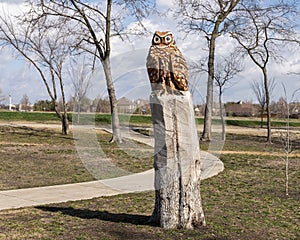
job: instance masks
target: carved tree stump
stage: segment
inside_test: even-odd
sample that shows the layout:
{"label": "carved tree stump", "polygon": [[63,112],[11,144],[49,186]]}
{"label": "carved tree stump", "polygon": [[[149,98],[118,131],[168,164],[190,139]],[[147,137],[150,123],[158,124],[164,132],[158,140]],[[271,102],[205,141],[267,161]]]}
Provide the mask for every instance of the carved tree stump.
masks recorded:
{"label": "carved tree stump", "polygon": [[156,192],[155,207],[151,220],[166,229],[177,228],[192,229],[196,226],[205,225],[205,220],[201,202],[200,189],[200,152],[194,115],[193,105],[190,92],[182,92],[182,95],[158,95],[154,90],[150,97],[150,101],[154,131],[155,143],[154,168],[155,168],[155,194]]}

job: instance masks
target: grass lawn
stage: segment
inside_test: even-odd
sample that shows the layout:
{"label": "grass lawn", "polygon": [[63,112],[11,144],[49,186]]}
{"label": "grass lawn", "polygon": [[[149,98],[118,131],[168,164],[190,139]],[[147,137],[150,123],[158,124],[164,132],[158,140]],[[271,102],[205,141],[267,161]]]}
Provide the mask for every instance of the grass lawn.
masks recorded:
{"label": "grass lawn", "polygon": [[[130,239],[250,239],[300,239],[300,160],[297,156],[290,159],[290,194],[287,198],[284,193],[284,162],[277,156],[272,155],[246,154],[252,152],[278,153],[282,152],[280,141],[275,139],[274,144],[266,146],[264,137],[229,134],[225,143],[224,150],[236,151],[234,154],[221,154],[220,158],[224,162],[225,170],[213,178],[202,181],[201,190],[204,210],[208,226],[191,231],[181,230],[164,230],[156,226],[152,226],[147,223],[154,206],[154,192],[149,192],[128,194],[94,199],[13,210],[0,211],[0,239]],[[76,157],[74,145],[72,138],[49,130],[41,130],[26,128],[1,127],[1,189],[6,189],[24,186],[19,182],[28,180],[26,186],[57,182],[58,177],[61,182],[86,181],[92,178]],[[139,171],[147,169],[152,165],[151,159],[137,157],[133,159],[129,156],[128,151],[133,151],[134,145],[127,143],[125,152],[116,145],[107,144],[110,135],[99,132],[97,136],[107,154],[124,168],[131,164],[130,170]],[[299,140],[295,139],[294,145],[295,150],[299,150]],[[8,153],[10,149],[17,150],[18,154]],[[142,145],[143,151],[151,151],[146,146]],[[38,166],[44,166],[44,170],[39,172]],[[204,149],[208,147],[204,143],[200,148]],[[21,181],[13,179],[17,176],[21,177]],[[48,173],[47,168],[49,172],[54,171],[53,176]],[[21,154],[19,158],[12,157]],[[29,156],[38,156],[35,159]],[[62,155],[64,160],[59,160]]]}
{"label": "grass lawn", "polygon": [[[24,121],[40,123],[60,123],[60,120],[54,112],[16,112],[0,111],[0,120],[3,122],[20,121]],[[103,114],[81,113],[80,116],[80,121],[84,124],[88,123],[103,124],[111,124],[111,114]],[[125,124],[129,123],[134,124],[152,124],[152,120],[150,115],[133,115],[119,114],[120,123]],[[70,122],[75,121],[77,121],[77,114],[68,113],[68,118]]]}
{"label": "grass lawn", "polygon": [[[61,134],[59,130],[39,129],[28,127],[0,126],[0,160],[1,164],[0,173],[0,190],[4,190],[52,185],[79,182],[90,181],[95,179],[85,167],[78,155],[72,134],[65,136]],[[130,172],[141,172],[152,168],[153,164],[151,156],[153,152],[152,148],[146,145],[127,140],[122,145],[112,144],[108,143],[112,135],[98,130],[97,135],[101,148],[109,159],[118,167]]]}
{"label": "grass lawn", "polygon": [[[42,123],[59,123],[59,120],[55,113],[51,112],[16,112],[0,111],[0,121],[6,121],[4,122],[15,121],[28,121]],[[150,115],[119,114],[120,123],[124,125],[128,125],[128,123],[135,125],[152,125],[152,120]],[[80,116],[81,123],[106,124],[111,124],[111,118],[110,114],[98,114],[82,113]],[[259,128],[261,123],[259,119],[247,118],[227,118],[226,125],[231,126],[252,127]],[[282,128],[286,126],[286,119],[272,119],[271,123],[272,127],[277,128]],[[300,121],[296,119],[290,119],[290,126],[300,128]],[[77,121],[77,117],[76,113],[68,113],[68,118],[71,123],[73,119]],[[196,120],[198,124],[204,124],[203,118],[197,116]],[[216,124],[220,124],[220,120],[214,118],[213,122]],[[266,120],[265,118],[263,124],[265,128],[267,126]]]}

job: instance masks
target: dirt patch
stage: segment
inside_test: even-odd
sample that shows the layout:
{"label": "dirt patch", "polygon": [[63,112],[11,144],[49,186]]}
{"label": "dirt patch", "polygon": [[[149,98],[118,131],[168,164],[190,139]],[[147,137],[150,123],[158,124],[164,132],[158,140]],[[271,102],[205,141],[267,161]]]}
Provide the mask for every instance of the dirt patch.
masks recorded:
{"label": "dirt patch", "polygon": [[[251,155],[269,156],[276,156],[283,157],[287,155],[284,153],[276,152],[272,152],[254,151],[230,151],[222,150],[221,152],[217,152],[211,151],[211,153],[229,154],[234,154]],[[300,153],[291,153],[290,152],[289,157],[300,157]]]}

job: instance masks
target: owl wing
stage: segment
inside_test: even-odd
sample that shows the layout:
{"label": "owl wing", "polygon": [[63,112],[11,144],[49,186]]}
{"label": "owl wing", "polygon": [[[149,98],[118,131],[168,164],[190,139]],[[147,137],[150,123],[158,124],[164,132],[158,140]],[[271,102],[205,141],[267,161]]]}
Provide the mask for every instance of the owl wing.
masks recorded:
{"label": "owl wing", "polygon": [[161,58],[159,57],[159,53],[156,48],[151,47],[149,51],[149,53],[147,57],[146,65],[149,79],[151,83],[152,90],[159,90],[164,88],[164,82],[163,71],[162,67]]}
{"label": "owl wing", "polygon": [[172,76],[172,81],[176,88],[177,89],[183,91],[187,91],[188,89],[188,69],[186,61],[179,49],[176,47],[172,55],[171,56],[170,62],[172,66],[171,72]]}
{"label": "owl wing", "polygon": [[150,48],[149,53],[147,57],[146,65],[149,78],[150,82],[153,83],[157,83],[158,80],[159,82],[159,59],[157,55],[155,53],[152,48]]}
{"label": "owl wing", "polygon": [[147,60],[146,65],[149,78],[150,82],[152,83],[156,83],[158,81],[159,77],[159,62],[158,57],[153,54],[153,51],[151,47],[147,58]]}

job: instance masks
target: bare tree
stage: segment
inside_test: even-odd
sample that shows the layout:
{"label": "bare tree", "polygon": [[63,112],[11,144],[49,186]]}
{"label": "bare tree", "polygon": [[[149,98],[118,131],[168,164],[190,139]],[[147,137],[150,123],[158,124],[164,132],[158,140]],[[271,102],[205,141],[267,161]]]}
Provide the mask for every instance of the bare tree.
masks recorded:
{"label": "bare tree", "polygon": [[238,73],[242,71],[241,60],[234,52],[227,57],[223,57],[221,62],[217,62],[215,70],[215,84],[218,89],[218,99],[220,111],[220,115],[222,126],[222,140],[225,140],[226,138],[225,124],[224,117],[222,98],[224,92],[227,88],[231,87],[233,83],[232,80]]}
{"label": "bare tree", "polygon": [[82,61],[79,65],[76,60],[73,59],[70,64],[68,71],[68,73],[71,79],[73,85],[74,91],[74,100],[75,104],[74,108],[77,113],[77,122],[79,125],[80,121],[80,117],[81,105],[82,100],[86,97],[87,92],[91,86],[91,78],[93,73],[93,69],[90,69],[89,65],[86,62],[85,58],[84,57]]}
{"label": "bare tree", "polygon": [[19,106],[20,110],[26,111],[25,112],[29,111],[30,105],[30,101],[28,96],[26,95],[28,94],[24,94],[21,100],[20,101],[20,108]]}
{"label": "bare tree", "polygon": [[[68,134],[68,124],[67,113],[63,80],[63,70],[64,62],[68,53],[68,49],[67,34],[65,34],[61,25],[56,25],[51,20],[52,27],[45,27],[48,19],[32,21],[31,16],[26,14],[18,17],[7,15],[0,15],[0,39],[1,45],[9,47],[18,53],[17,57],[21,57],[30,63],[38,72],[43,82],[52,101],[55,105],[55,111],[62,123],[62,134]],[[58,89],[59,89],[63,104],[63,109],[61,113],[57,107],[58,93]]]}
{"label": "bare tree", "polygon": [[[200,60],[192,61],[189,60],[187,63],[188,63],[189,75],[189,90],[193,96],[194,95],[195,95],[197,90],[199,86],[198,86],[200,82],[199,79],[202,74],[205,75],[207,74],[207,66],[206,61],[207,63],[207,57],[201,59]],[[204,104],[205,100],[206,99],[201,99]]]}
{"label": "bare tree", "polygon": [[110,107],[109,100],[106,96],[106,98],[96,97],[98,98],[95,98],[92,104],[96,112],[103,113],[109,113],[110,111]]}
{"label": "bare tree", "polygon": [[[111,52],[111,37],[116,36],[122,38],[126,38],[128,31],[124,25],[124,16],[136,17],[139,21],[148,14],[151,8],[152,3],[150,1],[142,0],[139,1],[135,0],[131,1],[123,0],[114,1],[110,0],[105,1],[105,8],[103,8],[104,3],[96,3],[79,0],[62,1],[60,0],[37,0],[38,4],[34,7],[41,7],[40,18],[50,16],[55,17],[59,20],[64,19],[69,22],[69,33],[77,38],[76,48],[86,51],[99,59],[102,65],[106,79],[106,83],[111,107],[112,123],[113,136],[112,137],[111,142],[122,142],[119,124],[117,101],[112,77],[110,60]],[[112,14],[112,7],[113,5],[119,8],[115,15]]]}
{"label": "bare tree", "polygon": [[300,91],[300,89],[296,89],[292,94],[291,98],[290,99],[288,98],[286,88],[284,84],[282,82],[282,84],[284,95],[286,106],[287,119],[285,132],[281,132],[281,133],[280,137],[282,142],[283,147],[285,156],[281,158],[285,163],[285,192],[288,197],[289,193],[289,169],[290,163],[289,159],[290,153],[294,150],[291,148],[293,148],[291,139],[290,122],[290,104],[294,99],[296,93]]}
{"label": "bare tree", "polygon": [[243,1],[240,5],[240,11],[230,26],[232,26],[231,35],[238,42],[241,47],[250,58],[259,68],[262,72],[266,97],[267,127],[268,131],[267,136],[267,141],[271,144],[271,117],[270,104],[269,81],[267,67],[271,58],[278,60],[280,59],[280,55],[278,54],[283,46],[282,43],[286,44],[291,43],[299,43],[296,37],[296,35],[293,17],[297,16],[297,6],[295,1],[280,1],[264,2],[256,0],[252,1]]}
{"label": "bare tree", "polygon": [[[263,120],[266,103],[266,93],[264,85],[264,81],[258,82],[260,81],[253,80],[250,86],[254,93],[259,103],[260,107],[261,126],[261,129],[263,126]],[[273,77],[269,82],[268,86],[268,90],[270,97],[276,85],[275,79]]]}
{"label": "bare tree", "polygon": [[208,64],[208,70],[207,91],[205,113],[205,118],[204,127],[201,139],[204,140],[211,140],[212,111],[213,105],[213,88],[215,76],[214,77],[215,72],[214,68],[215,62],[216,39],[224,33],[226,32],[229,23],[228,18],[241,0],[207,0],[203,1],[183,0],[177,0],[180,9],[175,13],[183,18],[179,23],[183,30],[189,33],[195,32],[203,34],[207,40],[209,52],[207,66]]}

